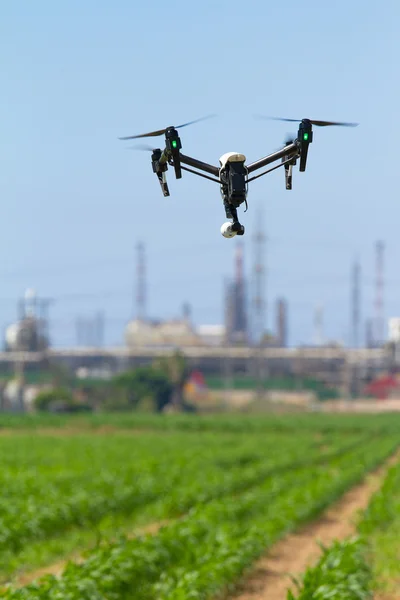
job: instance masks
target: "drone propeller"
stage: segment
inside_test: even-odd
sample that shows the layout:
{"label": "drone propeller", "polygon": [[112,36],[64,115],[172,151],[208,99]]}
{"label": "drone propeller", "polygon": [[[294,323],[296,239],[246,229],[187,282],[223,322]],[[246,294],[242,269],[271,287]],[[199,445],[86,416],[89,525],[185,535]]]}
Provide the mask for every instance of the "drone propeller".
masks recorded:
{"label": "drone propeller", "polygon": [[209,115],[186,123],[185,123],[175,127],[171,126],[164,129],[159,130],[151,132],[144,134],[140,134],[138,135],[119,138],[121,140],[125,140],[141,138],[148,137],[155,137],[160,136],[166,133],[168,129],[172,128],[177,129],[182,128],[214,117],[217,115]]}
{"label": "drone propeller", "polygon": [[[312,124],[316,126],[339,126],[354,127],[358,126],[358,123],[340,122],[328,121],[318,120],[306,119]],[[275,120],[290,122],[301,122],[303,119],[295,119],[281,118],[259,115],[256,116],[260,119]]]}
{"label": "drone propeller", "polygon": [[155,148],[147,144],[139,144],[141,145],[131,147],[127,147],[126,149],[133,150],[141,151],[145,151],[154,152]]}

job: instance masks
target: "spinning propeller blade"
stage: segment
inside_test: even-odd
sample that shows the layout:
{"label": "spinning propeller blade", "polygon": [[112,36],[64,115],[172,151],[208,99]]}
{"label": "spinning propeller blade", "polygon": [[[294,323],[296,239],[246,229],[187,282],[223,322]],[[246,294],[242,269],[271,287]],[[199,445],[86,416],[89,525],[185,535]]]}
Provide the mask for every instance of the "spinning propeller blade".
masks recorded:
{"label": "spinning propeller blade", "polygon": [[[358,126],[358,123],[328,121],[307,119],[314,125],[317,126],[339,126],[354,127]],[[255,116],[260,119],[269,120],[276,120],[288,122],[301,122],[303,119],[298,119],[280,118],[268,116],[260,115]]]}
{"label": "spinning propeller blade", "polygon": [[[141,134],[133,136],[130,136],[119,138],[121,140],[126,140],[142,138],[147,137],[154,137],[159,136],[165,134],[167,130],[174,126],[171,126],[164,129],[159,130],[151,132],[145,134]],[[217,115],[209,115],[183,124],[173,128],[176,129],[181,128],[212,118]]]}
{"label": "spinning propeller blade", "polygon": [[146,151],[152,152],[156,149],[151,146],[146,144],[142,144],[137,146],[131,147],[130,147],[125,148],[131,150]]}

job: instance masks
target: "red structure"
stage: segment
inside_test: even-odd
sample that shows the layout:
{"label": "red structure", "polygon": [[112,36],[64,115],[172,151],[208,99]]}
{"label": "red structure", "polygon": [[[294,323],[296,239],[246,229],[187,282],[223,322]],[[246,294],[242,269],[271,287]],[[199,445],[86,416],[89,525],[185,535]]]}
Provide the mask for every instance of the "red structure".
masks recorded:
{"label": "red structure", "polygon": [[400,391],[400,383],[396,376],[388,374],[386,374],[379,377],[373,381],[365,388],[364,393],[368,395],[371,395],[380,400],[384,400],[388,398],[391,393],[392,392],[397,389]]}

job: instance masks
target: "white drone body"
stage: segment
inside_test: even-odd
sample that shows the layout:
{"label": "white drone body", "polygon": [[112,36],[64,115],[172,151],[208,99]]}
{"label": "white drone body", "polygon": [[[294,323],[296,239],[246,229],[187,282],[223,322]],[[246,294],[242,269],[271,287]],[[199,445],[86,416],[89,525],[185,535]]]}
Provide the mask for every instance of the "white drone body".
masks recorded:
{"label": "white drone body", "polygon": [[228,152],[221,156],[219,160],[221,167],[221,169],[224,169],[228,163],[240,162],[243,163],[246,161],[246,156],[240,153],[232,152]]}

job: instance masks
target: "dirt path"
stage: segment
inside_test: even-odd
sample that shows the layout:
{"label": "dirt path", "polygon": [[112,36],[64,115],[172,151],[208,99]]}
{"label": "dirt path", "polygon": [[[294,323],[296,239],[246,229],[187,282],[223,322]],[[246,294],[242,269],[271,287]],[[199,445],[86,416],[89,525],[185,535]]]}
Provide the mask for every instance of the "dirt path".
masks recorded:
{"label": "dirt path", "polygon": [[321,552],[317,542],[321,542],[325,545],[329,545],[334,539],[342,539],[355,533],[355,520],[359,511],[366,508],[372,494],[377,490],[389,467],[400,459],[400,452],[398,452],[374,473],[367,476],[363,483],[353,488],[323,514],[321,518],[279,541],[269,553],[258,561],[247,579],[240,584],[236,594],[232,595],[230,600],[286,600],[288,589],[294,587],[292,577],[300,577],[306,569],[317,561]]}
{"label": "dirt path", "polygon": [[[46,575],[51,575],[60,576],[69,562],[82,563],[85,559],[80,553],[75,553],[70,555],[66,558],[30,572],[26,572],[15,578],[12,585],[16,587],[21,587],[31,583]],[[147,534],[154,534],[161,530],[159,529],[170,522],[166,520],[155,523],[151,523],[146,526],[134,530],[125,534],[128,539],[132,539],[140,535]]]}

